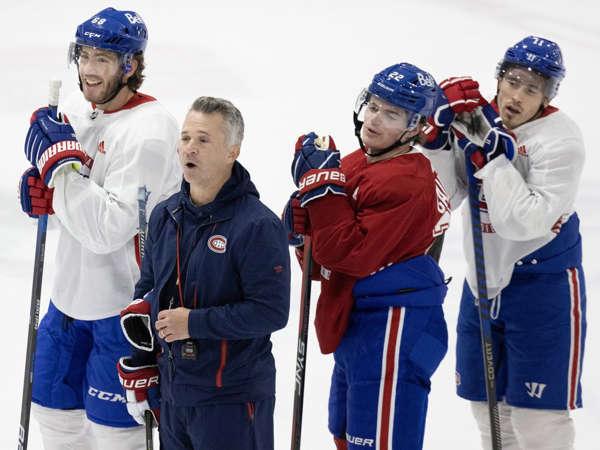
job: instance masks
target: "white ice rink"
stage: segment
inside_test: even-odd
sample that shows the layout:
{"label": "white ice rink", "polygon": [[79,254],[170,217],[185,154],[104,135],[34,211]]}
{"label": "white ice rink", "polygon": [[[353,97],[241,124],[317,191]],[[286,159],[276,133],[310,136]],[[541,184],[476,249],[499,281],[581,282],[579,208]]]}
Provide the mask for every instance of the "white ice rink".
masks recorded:
{"label": "white ice rink", "polygon": [[[63,96],[77,89],[73,70],[66,69],[66,53],[78,24],[106,6],[139,11],[149,28],[146,79],[142,91],[158,98],[180,122],[192,100],[201,95],[222,96],[234,102],[241,110],[247,125],[240,161],[248,168],[266,204],[279,213],[293,187],[289,170],[293,144],[297,135],[310,130],[332,134],[344,154],[358,147],[353,135],[352,108],[356,96],[378,70],[401,61],[409,61],[431,72],[438,81],[453,75],[471,75],[480,81],[483,94],[491,98],[495,90],[494,68],[506,48],[528,34],[538,34],[560,43],[568,71],[555,103],[581,125],[587,149],[587,159],[577,204],[582,226],[588,301],[588,333],[583,375],[584,409],[575,412],[577,450],[600,449],[600,333],[598,327],[600,287],[600,158],[596,140],[599,136],[600,4],[596,0],[562,1],[425,0],[325,1],[172,1],[90,2],[21,0],[0,5],[0,286],[2,313],[0,328],[4,364],[0,364],[0,449],[15,449],[19,419],[35,238],[35,223],[19,211],[16,188],[19,177],[28,164],[21,149],[32,110],[46,102],[49,78],[63,78]],[[460,221],[456,215],[446,240],[441,263],[446,274],[453,277],[445,306],[450,335],[450,351],[433,378],[425,442],[425,449],[479,449],[478,435],[467,404],[454,395],[454,347],[460,288],[465,268],[462,256]],[[294,266],[292,289],[292,307],[288,327],[272,336],[277,367],[276,449],[289,449],[301,272]],[[319,354],[312,325],[310,332],[303,435],[303,450],[331,449],[333,444],[327,429],[327,398],[332,357]],[[45,312],[52,280],[56,235],[49,231],[42,308]],[[42,448],[37,425],[32,419],[29,449]],[[313,313],[318,293],[318,283],[313,289]]]}

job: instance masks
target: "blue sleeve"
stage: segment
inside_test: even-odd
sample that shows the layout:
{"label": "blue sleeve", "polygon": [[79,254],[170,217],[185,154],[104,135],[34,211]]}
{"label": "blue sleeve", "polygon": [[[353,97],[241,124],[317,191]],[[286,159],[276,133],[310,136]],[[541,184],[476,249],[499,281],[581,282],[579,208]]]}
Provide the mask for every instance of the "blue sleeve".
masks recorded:
{"label": "blue sleeve", "polygon": [[191,310],[188,321],[189,332],[192,337],[198,339],[249,339],[264,336],[284,327],[288,320],[290,296],[290,261],[288,248],[287,235],[280,220],[274,216],[262,219],[258,222],[250,224],[247,230],[241,232],[233,250],[235,269],[239,277],[243,293],[241,301],[225,305]]}

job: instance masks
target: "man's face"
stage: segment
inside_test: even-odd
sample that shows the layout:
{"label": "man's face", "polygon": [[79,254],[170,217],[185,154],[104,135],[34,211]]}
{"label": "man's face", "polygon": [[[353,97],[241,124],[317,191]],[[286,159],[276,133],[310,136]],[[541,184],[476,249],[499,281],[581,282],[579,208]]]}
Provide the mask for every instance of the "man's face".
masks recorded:
{"label": "man's face", "polygon": [[183,123],[178,151],[180,162],[183,172],[184,179],[192,186],[196,185],[203,186],[216,178],[220,178],[229,173],[233,164],[239,153],[239,147],[229,145],[226,136],[226,125],[220,112],[208,114],[191,110],[187,115]]}
{"label": "man's face", "polygon": [[366,148],[375,151],[384,149],[395,143],[406,129],[408,121],[408,111],[390,104],[380,98],[372,95],[365,108],[364,122],[361,129],[361,137]]}
{"label": "man's face", "polygon": [[123,75],[122,73],[121,58],[116,53],[101,49],[98,49],[86,46],[81,46],[78,61],[79,71],[79,75],[81,79],[83,94],[87,101],[100,105],[104,103],[120,84]]}
{"label": "man's face", "polygon": [[505,126],[509,129],[513,129],[534,118],[540,110],[540,106],[545,106],[547,101],[545,95],[546,80],[542,76],[523,68],[509,68],[499,81],[497,101],[500,115]]}

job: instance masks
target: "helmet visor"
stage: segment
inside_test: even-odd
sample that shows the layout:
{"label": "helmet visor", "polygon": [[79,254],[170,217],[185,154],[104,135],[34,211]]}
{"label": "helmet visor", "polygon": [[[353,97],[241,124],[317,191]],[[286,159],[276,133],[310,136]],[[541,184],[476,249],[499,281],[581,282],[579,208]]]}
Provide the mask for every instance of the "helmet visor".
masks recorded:
{"label": "helmet visor", "polygon": [[548,79],[545,77],[528,68],[518,66],[510,65],[500,69],[498,77],[500,83],[510,87],[515,90],[522,90],[527,96],[535,97],[540,95],[544,96],[548,96]]}

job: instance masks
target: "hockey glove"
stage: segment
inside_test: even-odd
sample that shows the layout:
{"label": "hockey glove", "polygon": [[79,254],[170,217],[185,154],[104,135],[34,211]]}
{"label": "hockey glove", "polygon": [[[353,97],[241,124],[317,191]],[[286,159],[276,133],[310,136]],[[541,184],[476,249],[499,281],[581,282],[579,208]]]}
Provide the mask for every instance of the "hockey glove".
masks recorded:
{"label": "hockey glove", "polygon": [[430,150],[448,150],[451,148],[449,142],[449,132],[450,126],[458,116],[472,112],[474,109],[487,103],[478,90],[479,85],[476,81],[469,77],[453,77],[447,79],[440,83],[440,89],[434,114],[428,121],[428,126],[425,131],[425,141],[423,146]]}
{"label": "hockey glove", "polygon": [[455,115],[459,115],[463,113],[469,113],[476,109],[478,106],[482,106],[488,103],[481,95],[478,82],[467,76],[463,77],[452,77],[445,80],[440,83],[440,87],[443,91],[448,101],[447,107],[438,107],[434,117],[435,121],[438,126],[449,126],[452,122]]}
{"label": "hockey glove", "polygon": [[30,126],[24,145],[26,158],[40,171],[42,181],[49,187],[53,187],[53,177],[59,168],[74,163],[81,163],[85,161],[86,156],[77,140],[73,129],[64,115],[56,119],[51,116],[49,108],[45,107],[37,110],[31,115]]}
{"label": "hockey glove", "polygon": [[149,302],[143,299],[138,299],[131,302],[126,308],[121,311],[120,316],[121,327],[124,335],[133,347],[149,352],[154,351],[154,337],[152,332],[150,316],[151,308]]}
{"label": "hockey glove", "polygon": [[31,167],[25,171],[21,177],[19,185],[19,197],[22,210],[33,218],[37,218],[42,215],[50,215],[55,213],[52,207],[53,189],[48,188],[42,181],[40,177],[39,172],[35,167]]}
{"label": "hockey glove", "polygon": [[295,153],[292,165],[292,172],[293,180],[300,191],[300,203],[302,207],[312,200],[322,197],[328,194],[346,195],[344,189],[345,177],[340,168],[340,155],[331,136],[317,136],[313,131],[299,137],[295,145]]}
{"label": "hockey glove", "polygon": [[307,234],[309,226],[307,210],[301,207],[300,204],[299,192],[295,191],[291,196],[284,209],[282,216],[282,220],[288,233],[288,241],[290,246],[299,247],[303,246],[304,242],[304,236]]}
{"label": "hockey glove", "polygon": [[469,157],[476,171],[482,169],[488,163],[499,156],[504,155],[510,161],[514,160],[516,143],[511,133],[505,130],[498,128],[492,128],[485,137],[483,146],[480,147],[464,137],[458,140],[459,145]]}
{"label": "hockey glove", "polygon": [[158,427],[160,416],[160,392],[159,373],[157,365],[138,365],[130,357],[121,357],[117,364],[119,379],[125,391],[126,396],[128,413],[132,416],[135,421],[141,425],[145,424],[144,417],[145,411],[150,410],[153,415],[155,423]]}

